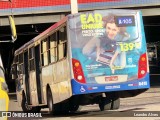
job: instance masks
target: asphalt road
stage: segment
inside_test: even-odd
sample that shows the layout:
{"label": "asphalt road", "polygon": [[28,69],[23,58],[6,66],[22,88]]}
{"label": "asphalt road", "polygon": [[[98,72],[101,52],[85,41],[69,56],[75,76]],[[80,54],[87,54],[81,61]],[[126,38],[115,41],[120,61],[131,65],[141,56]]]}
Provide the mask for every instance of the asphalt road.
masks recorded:
{"label": "asphalt road", "polygon": [[[121,120],[123,116],[123,119],[125,120],[132,119],[139,120],[137,119],[152,120],[160,120],[160,88],[158,85],[157,87],[153,87],[144,93],[141,94],[135,97],[127,98],[121,98],[121,102],[120,109],[116,110],[104,111],[100,111],[98,105],[94,105],[82,106],[82,110],[74,114],[72,113],[65,115],[51,115],[48,113],[48,109],[43,109],[41,115],[43,117],[37,118],[33,117],[29,118],[18,118],[19,119],[26,120],[30,119],[31,120],[38,119],[43,120],[54,120],[52,119],[58,120],[56,119],[65,120],[75,119],[80,120],[91,120],[106,119],[111,120],[109,119],[116,120],[118,119]],[[18,106],[15,94],[13,93],[11,94],[10,95],[10,103],[9,110],[12,111],[20,111],[22,110],[20,106],[19,108]],[[9,120],[16,120],[17,118],[17,117],[15,118],[11,117],[13,118],[9,118]]]}

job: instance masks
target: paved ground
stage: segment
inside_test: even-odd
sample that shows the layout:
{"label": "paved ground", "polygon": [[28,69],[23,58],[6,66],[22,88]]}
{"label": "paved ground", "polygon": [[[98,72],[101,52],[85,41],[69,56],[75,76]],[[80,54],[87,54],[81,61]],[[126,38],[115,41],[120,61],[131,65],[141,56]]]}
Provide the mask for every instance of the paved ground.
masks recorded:
{"label": "paved ground", "polygon": [[[93,105],[83,106],[80,112],[74,114],[60,115],[49,115],[48,113],[48,109],[43,109],[42,118],[38,118],[41,120],[54,120],[52,119],[58,120],[56,119],[63,120],[69,120],[73,119],[82,120],[107,120],[105,119],[112,120],[155,120],[160,120],[160,87],[152,87],[147,91],[135,97],[127,98],[121,98],[121,104],[120,109],[116,110],[104,111],[100,111],[98,105]],[[22,110],[21,107],[18,107],[15,95],[15,93],[11,93],[10,96],[10,106],[9,110],[12,111],[20,111]],[[31,120],[38,120],[34,118],[19,118],[21,120],[21,119],[26,120],[30,119]],[[11,118],[8,120],[16,120],[17,118]]]}

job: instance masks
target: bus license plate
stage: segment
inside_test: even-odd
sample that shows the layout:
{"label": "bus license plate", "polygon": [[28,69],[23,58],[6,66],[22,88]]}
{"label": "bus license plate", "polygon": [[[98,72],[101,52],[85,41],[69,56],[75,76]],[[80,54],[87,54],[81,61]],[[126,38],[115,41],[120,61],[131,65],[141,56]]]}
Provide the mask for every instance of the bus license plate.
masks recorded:
{"label": "bus license plate", "polygon": [[108,77],[105,77],[105,81],[108,81],[106,82],[111,81],[118,81],[118,76],[112,76]]}

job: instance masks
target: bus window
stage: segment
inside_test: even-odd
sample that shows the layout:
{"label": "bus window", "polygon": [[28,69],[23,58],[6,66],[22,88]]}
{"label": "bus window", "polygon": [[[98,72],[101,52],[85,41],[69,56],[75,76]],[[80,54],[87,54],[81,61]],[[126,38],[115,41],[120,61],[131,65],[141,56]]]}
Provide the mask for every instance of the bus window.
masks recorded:
{"label": "bus window", "polygon": [[22,53],[20,54],[19,55],[19,66],[16,66],[20,69],[19,70],[17,69],[19,73],[19,74],[23,74],[23,53]]}
{"label": "bus window", "polygon": [[16,79],[17,77],[17,68],[18,60],[18,56],[17,54],[14,58],[13,63],[11,68],[12,78],[12,79]]}
{"label": "bus window", "polygon": [[57,55],[59,55],[59,59],[61,59],[65,57],[66,57],[66,51],[67,53],[66,49],[67,45],[66,47],[67,43],[67,38],[66,27],[64,27],[60,29],[59,32],[59,41],[58,50],[59,54]]}
{"label": "bus window", "polygon": [[29,49],[29,67],[30,65],[29,70],[31,71],[35,69],[34,60],[34,49],[33,48],[35,47],[33,47]]}
{"label": "bus window", "polygon": [[44,66],[48,65],[48,55],[47,51],[48,47],[47,40],[49,38],[46,38],[46,39],[42,41],[42,43],[41,48],[42,46],[41,50],[42,62],[42,66]]}
{"label": "bus window", "polygon": [[58,61],[57,60],[57,32],[53,33],[49,38],[51,39],[49,41],[51,42],[49,43],[50,45],[49,44],[50,48],[50,55],[51,63]]}

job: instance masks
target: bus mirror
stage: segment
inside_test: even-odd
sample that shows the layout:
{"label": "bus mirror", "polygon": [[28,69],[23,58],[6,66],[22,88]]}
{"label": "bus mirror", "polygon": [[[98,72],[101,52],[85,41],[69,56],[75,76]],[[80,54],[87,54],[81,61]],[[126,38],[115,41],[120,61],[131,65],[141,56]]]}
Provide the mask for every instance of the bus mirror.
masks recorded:
{"label": "bus mirror", "polygon": [[12,16],[8,16],[9,20],[9,22],[12,34],[12,42],[14,42],[17,38],[16,28],[14,20]]}

